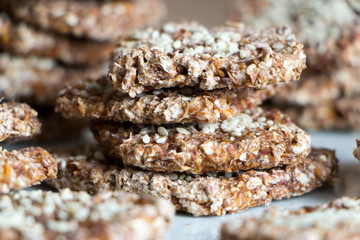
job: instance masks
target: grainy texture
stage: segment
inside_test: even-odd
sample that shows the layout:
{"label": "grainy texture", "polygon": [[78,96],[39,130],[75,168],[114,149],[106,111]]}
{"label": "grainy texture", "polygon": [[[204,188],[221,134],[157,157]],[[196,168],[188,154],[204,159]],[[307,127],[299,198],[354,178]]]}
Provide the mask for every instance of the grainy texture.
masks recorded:
{"label": "grainy texture", "polygon": [[104,64],[109,57],[111,52],[114,47],[114,43],[101,43],[92,41],[80,40],[59,35],[49,32],[40,31],[24,23],[14,23],[6,14],[2,13],[0,16],[0,49],[9,53],[16,55],[22,55],[42,57],[54,59],[67,65],[86,66],[98,64]]}
{"label": "grainy texture", "polygon": [[105,148],[109,154],[128,166],[134,166],[149,170],[167,172],[177,172],[200,173],[213,171],[218,172],[231,172],[256,168],[266,169],[285,164],[295,163],[308,155],[311,149],[310,144],[310,136],[304,131],[291,122],[287,116],[278,111],[263,111],[259,107],[248,112],[240,114],[220,123],[210,124],[204,123],[165,125],[158,126],[150,125],[120,124],[100,121],[93,124],[92,129],[96,138]]}
{"label": "grainy texture", "polygon": [[159,0],[145,0],[123,1],[100,1],[88,0],[84,1],[60,0],[20,0],[16,1],[8,0],[4,0],[0,2],[0,7],[10,14],[14,19],[23,21],[37,26],[43,29],[55,31],[64,34],[70,34],[78,38],[84,38],[102,41],[106,40],[109,41],[115,40],[119,37],[135,29],[150,25],[154,25],[162,19],[165,13],[165,7],[163,1]]}
{"label": "grainy texture", "polygon": [[66,68],[59,65],[54,61],[50,59],[30,57],[16,57],[2,53],[0,55],[0,95],[4,97],[8,100],[25,100],[35,105],[42,105],[51,106],[55,103],[58,92],[63,88],[65,84],[72,82],[81,81],[88,79],[95,79],[102,76],[105,71],[105,66],[99,66],[88,68]]}
{"label": "grainy texture", "polygon": [[0,232],[2,239],[11,240],[24,240],[79,239],[87,239],[110,240],[120,239],[135,240],[147,240],[160,239],[166,232],[174,215],[174,207],[170,205],[167,201],[159,199],[153,199],[123,192],[110,192],[99,195],[91,196],[85,192],[71,192],[68,188],[59,192],[25,191],[24,190],[7,195],[0,196]]}
{"label": "grainy texture", "polygon": [[205,90],[211,90],[219,88],[260,87],[275,83],[280,83],[298,79],[305,66],[305,56],[303,50],[303,45],[296,40],[290,29],[284,28],[264,31],[248,29],[243,25],[238,23],[217,28],[210,31],[200,24],[194,23],[168,23],[159,30],[148,29],[143,31],[136,31],[132,36],[120,40],[118,48],[114,49],[113,60],[108,75],[117,90],[127,93],[132,97],[140,93],[155,89],[174,87],[195,86]]}
{"label": "grainy texture", "polygon": [[322,185],[326,182],[332,182],[336,179],[337,171],[337,160],[333,152],[325,149],[314,150],[307,158],[300,160],[298,164],[281,167],[266,171],[254,170],[229,174],[222,173],[209,175],[191,175],[176,173],[160,173],[144,171],[112,165],[105,157],[101,148],[97,147],[90,149],[81,149],[71,152],[59,154],[54,154],[58,161],[59,167],[58,178],[48,182],[58,188],[70,188],[74,190],[84,190],[93,194],[99,192],[111,190],[123,190],[136,193],[163,197],[169,200],[176,206],[177,210],[188,212],[196,216],[205,215],[222,215],[240,211],[262,204],[270,204],[272,199],[281,199],[304,194]]}
{"label": "grainy texture", "polygon": [[129,97],[128,95],[115,90],[110,82],[105,79],[101,79],[97,81],[83,82],[67,86],[61,93],[58,98],[56,104],[56,111],[61,112],[64,117],[69,118],[85,118],[109,120],[122,122],[127,121],[134,123],[152,123],[156,124],[198,122],[209,122],[213,123],[223,121],[230,117],[235,116],[258,105],[264,100],[274,94],[274,88],[270,86],[264,89],[257,90],[253,89],[221,90],[205,91],[188,88],[155,90],[151,93],[145,93],[134,98]]}
{"label": "grainy texture", "polygon": [[305,239],[318,240],[329,240],[348,239],[355,240],[360,238],[360,198],[341,197],[328,203],[313,207],[305,207],[295,210],[287,210],[269,209],[259,218],[244,218],[234,219],[224,224],[221,230],[221,240],[246,240],[250,239],[275,240],[283,240],[288,239],[301,240]]}
{"label": "grainy texture", "polygon": [[360,138],[357,138],[356,141],[356,147],[353,152],[353,154],[360,162]]}
{"label": "grainy texture", "polygon": [[51,179],[56,177],[57,173],[57,162],[48,152],[41,148],[30,147],[18,150],[10,151],[0,148],[0,193],[6,193],[14,189],[24,188],[33,185],[38,184],[42,181],[46,179]]}
{"label": "grainy texture", "polygon": [[247,24],[269,27],[286,24],[291,27],[296,35],[305,45],[305,52],[307,56],[307,62],[310,67],[321,69],[327,68],[331,69],[336,65],[348,64],[352,65],[356,61],[356,66],[359,66],[359,62],[358,57],[360,49],[360,26],[358,21],[358,17],[345,0],[317,0],[313,1],[279,0],[261,0],[255,1],[237,0],[230,10],[229,19],[237,21],[241,21]]}
{"label": "grainy texture", "polygon": [[15,103],[8,103],[2,102],[0,105],[0,142],[9,139],[22,139],[29,138],[40,133],[41,125],[37,117],[37,112],[29,106],[25,104]]}

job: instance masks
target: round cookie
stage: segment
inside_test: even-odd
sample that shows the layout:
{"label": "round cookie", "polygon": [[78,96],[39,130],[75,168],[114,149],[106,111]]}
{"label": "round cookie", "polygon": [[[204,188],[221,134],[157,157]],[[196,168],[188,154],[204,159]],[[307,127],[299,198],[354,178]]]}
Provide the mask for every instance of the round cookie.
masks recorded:
{"label": "round cookie", "polygon": [[244,218],[234,219],[222,225],[221,234],[221,240],[233,240],[256,239],[269,240],[292,239],[358,239],[360,236],[360,220],[359,216],[360,212],[360,201],[359,197],[355,198],[347,197],[343,197],[334,200],[329,203],[324,204],[313,207],[303,207],[295,210],[275,209],[277,208],[269,209],[260,217],[256,218]]}
{"label": "round cookie", "polygon": [[103,75],[105,68],[104,66],[99,66],[87,68],[68,68],[60,66],[54,61],[50,59],[30,57],[17,57],[2,53],[0,56],[0,95],[4,97],[8,100],[24,100],[35,105],[43,105],[50,106],[54,104],[58,93],[67,83],[85,80],[88,79],[95,79]]}
{"label": "round cookie", "polygon": [[298,39],[304,43],[307,57],[307,63],[310,68],[316,68],[322,70],[327,67],[331,69],[338,64],[352,64],[353,56],[359,56],[360,32],[360,26],[358,22],[358,17],[351,6],[344,0],[325,0],[303,1],[273,0],[263,0],[255,1],[237,0],[231,8],[230,12],[229,19],[233,21],[239,21],[253,25],[258,25],[264,27],[271,27],[285,24],[292,28]]}
{"label": "round cookie", "polygon": [[169,227],[174,214],[174,207],[170,205],[167,201],[160,199],[153,199],[128,193],[120,192],[109,192],[101,195],[91,196],[85,192],[71,192],[68,188],[59,192],[27,191],[23,190],[6,195],[0,195],[0,233],[3,238],[8,240],[27,239],[104,239],[110,240],[123,239],[149,240],[162,238]]}
{"label": "round cookie", "polygon": [[128,121],[139,124],[144,123],[162,124],[171,123],[204,122],[213,123],[223,121],[230,117],[235,116],[258,105],[267,98],[274,94],[274,88],[270,86],[264,89],[249,89],[251,88],[231,90],[227,89],[208,91],[188,88],[155,90],[151,92],[138,95],[134,98],[129,97],[128,95],[115,90],[110,82],[105,79],[100,79],[96,81],[81,82],[67,86],[61,93],[58,98],[56,104],[56,111],[61,112],[64,117],[69,118],[86,118],[119,121],[119,122]]}
{"label": "round cookie", "polygon": [[114,41],[119,37],[127,34],[135,29],[155,24],[162,19],[165,13],[165,7],[163,1],[159,0],[110,1],[82,0],[23,0],[16,1],[8,0],[3,0],[0,4],[1,8],[8,12],[10,16],[16,20],[25,22],[41,28],[45,30],[49,30],[64,34],[69,34],[77,38],[82,38],[100,41]]}
{"label": "round cookie", "polygon": [[150,29],[135,32],[129,37],[120,40],[119,45],[114,51],[108,76],[116,89],[133,97],[141,93],[156,89],[174,87],[194,86],[204,90],[211,90],[221,88],[255,87],[260,88],[270,84],[287,82],[294,79],[298,79],[305,66],[305,57],[302,44],[298,42],[294,36],[288,28],[281,28],[261,31],[254,29],[247,29],[244,25],[237,23],[209,30],[199,23],[168,23],[159,30]]}
{"label": "round cookie", "polygon": [[105,43],[91,41],[81,40],[67,37],[49,32],[40,31],[24,23],[14,23],[6,14],[2,13],[0,16],[0,45],[2,50],[15,55],[33,56],[53,59],[70,66],[88,66],[98,64],[104,64],[109,57],[114,45],[113,43],[103,42]]}
{"label": "round cookie", "polygon": [[48,152],[41,148],[37,148],[33,147],[16,150],[10,152],[0,147],[0,193],[6,193],[11,190],[23,188],[38,184],[42,181],[46,179],[51,179],[57,177],[57,163],[55,160]]}
{"label": "round cookie", "polygon": [[285,164],[295,164],[310,153],[310,136],[304,131],[291,122],[287,116],[278,111],[264,111],[259,107],[219,123],[202,123],[163,125],[137,125],[129,123],[116,123],[100,121],[92,123],[92,130],[99,143],[104,146],[107,152],[128,166],[133,166],[148,170],[164,172],[184,172],[197,174],[207,172],[232,172],[259,168],[266,169]]}
{"label": "round cookie", "polygon": [[308,157],[298,161],[298,164],[280,167],[269,170],[254,170],[242,172],[224,174],[224,173],[204,175],[192,175],[176,173],[161,173],[125,168],[109,163],[103,153],[101,148],[96,147],[91,149],[83,149],[55,155],[59,165],[59,173],[58,178],[48,182],[58,188],[70,188],[74,190],[84,190],[93,194],[118,189],[136,193],[162,197],[171,201],[178,211],[188,212],[196,216],[205,215],[223,215],[227,213],[232,213],[244,210],[248,208],[263,204],[269,204],[272,199],[281,199],[304,194],[322,185],[326,182],[332,182],[336,179],[337,169],[337,161],[333,152],[325,149],[315,150]]}
{"label": "round cookie", "polygon": [[20,139],[24,139],[29,138],[40,133],[41,124],[37,117],[38,113],[26,104],[14,103],[15,102],[8,103],[2,102],[0,105],[0,142],[5,140]]}

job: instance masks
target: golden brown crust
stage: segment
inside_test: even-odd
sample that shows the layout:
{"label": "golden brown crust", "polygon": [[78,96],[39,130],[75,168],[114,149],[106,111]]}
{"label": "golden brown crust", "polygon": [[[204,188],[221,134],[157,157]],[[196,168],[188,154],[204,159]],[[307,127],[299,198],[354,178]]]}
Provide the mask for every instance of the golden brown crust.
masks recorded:
{"label": "golden brown crust", "polygon": [[5,140],[18,139],[22,139],[29,138],[40,133],[41,125],[37,117],[37,112],[29,106],[25,104],[15,103],[8,103],[2,102],[0,105],[0,142]]}
{"label": "golden brown crust", "polygon": [[135,29],[154,24],[163,18],[165,11],[164,3],[160,0],[146,0],[124,1],[100,1],[88,0],[84,1],[42,0],[21,0],[15,2],[11,0],[3,0],[0,6],[8,12],[14,19],[26,22],[37,26],[43,29],[55,31],[64,34],[70,34],[78,38],[84,38],[102,41],[112,41]]}
{"label": "golden brown crust", "polygon": [[16,57],[2,53],[0,56],[0,95],[3,96],[8,100],[25,100],[36,105],[41,105],[50,106],[54,105],[58,92],[63,88],[65,84],[72,82],[81,81],[88,79],[95,79],[103,75],[104,71],[104,67],[101,65],[89,68],[68,68],[60,66],[54,61],[50,59],[30,57]]}
{"label": "golden brown crust", "polygon": [[265,169],[285,164],[295,163],[300,159],[306,157],[310,151],[310,136],[291,122],[287,116],[278,111],[264,111],[258,108],[229,119],[220,123],[210,124],[197,123],[184,125],[179,124],[158,126],[150,125],[141,126],[129,123],[121,124],[100,121],[93,124],[92,129],[96,138],[105,148],[107,152],[128,166],[134,166],[148,170],[166,172],[184,172],[197,174],[207,172],[231,172],[258,168]]}
{"label": "golden brown crust", "polygon": [[223,121],[230,117],[235,116],[258,105],[265,99],[273,95],[275,91],[271,86],[264,89],[255,90],[255,89],[220,90],[206,91],[188,88],[178,89],[169,89],[157,90],[132,98],[115,90],[110,82],[105,79],[100,79],[96,81],[82,82],[68,86],[62,91],[57,100],[56,105],[56,111],[61,112],[64,117],[69,118],[86,118],[119,121],[119,122],[128,121],[139,124],[144,123],[162,124],[171,123],[208,122],[213,123]]}
{"label": "golden brown crust", "polygon": [[99,195],[91,196],[85,192],[71,192],[68,188],[59,192],[27,191],[23,190],[6,195],[0,195],[0,232],[2,239],[11,240],[17,240],[40,239],[44,240],[61,239],[93,239],[104,240],[127,239],[146,240],[161,239],[169,228],[170,222],[174,215],[174,207],[168,202],[164,200],[151,198],[123,192],[110,192]]}
{"label": "golden brown crust", "polygon": [[130,37],[120,41],[118,48],[114,50],[112,63],[108,75],[116,89],[133,97],[137,94],[155,89],[174,87],[195,86],[205,90],[210,90],[222,88],[254,87],[259,88],[270,84],[286,82],[298,79],[305,66],[305,56],[303,52],[303,45],[297,41],[289,28],[280,28],[276,30],[261,31],[246,29],[244,25],[234,24],[218,28],[211,31],[196,23],[167,23],[158,32],[151,29],[136,32]]}
{"label": "golden brown crust", "polygon": [[24,188],[33,185],[38,184],[46,179],[51,179],[56,177],[57,173],[57,162],[48,152],[41,148],[30,147],[18,150],[8,152],[7,150],[0,148],[0,193],[6,193],[14,189]]}
{"label": "golden brown crust", "polygon": [[222,226],[221,235],[221,240],[239,240],[252,239],[275,240],[292,239],[299,240],[303,239],[322,240],[350,239],[354,240],[360,238],[360,221],[359,217],[360,198],[341,197],[328,203],[313,207],[303,207],[292,211],[288,210],[269,209],[259,218],[237,219],[233,219]]}
{"label": "golden brown crust", "polygon": [[2,13],[0,16],[0,49],[14,55],[34,56],[39,57],[50,58],[61,62],[67,65],[76,66],[87,66],[104,63],[109,57],[111,52],[114,47],[113,43],[104,42],[104,43],[82,40],[67,37],[49,32],[40,31],[24,23],[18,24],[13,22],[6,14]]}
{"label": "golden brown crust", "polygon": [[178,210],[188,212],[196,216],[203,215],[221,215],[241,211],[260,204],[269,204],[272,199],[280,199],[304,194],[320,186],[326,182],[332,182],[336,179],[337,171],[337,160],[333,152],[325,149],[314,150],[309,157],[301,160],[295,165],[290,165],[266,171],[254,170],[229,174],[220,173],[213,175],[191,175],[176,173],[160,173],[144,171],[112,165],[105,157],[101,148],[97,147],[90,149],[83,149],[61,154],[55,154],[59,165],[59,173],[58,178],[48,182],[59,189],[68,187],[74,190],[84,190],[93,194],[99,192],[118,189],[136,193],[163,197],[172,201]]}

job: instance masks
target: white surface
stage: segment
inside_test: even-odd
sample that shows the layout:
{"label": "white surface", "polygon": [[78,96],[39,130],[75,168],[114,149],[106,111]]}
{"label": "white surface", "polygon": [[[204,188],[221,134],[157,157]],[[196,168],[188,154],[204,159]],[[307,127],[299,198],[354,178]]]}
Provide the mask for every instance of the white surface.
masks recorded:
{"label": "white surface", "polygon": [[[303,206],[311,206],[330,201],[335,198],[346,195],[349,196],[355,196],[360,195],[360,163],[353,157],[352,152],[355,145],[355,141],[356,137],[360,137],[360,133],[324,132],[310,132],[312,139],[312,147],[324,147],[336,150],[336,155],[339,159],[340,171],[340,181],[333,186],[325,186],[312,192],[300,197],[296,197],[289,199],[275,201],[269,206],[275,206],[279,208],[297,208]],[[164,240],[196,240],[212,240],[219,239],[219,233],[221,225],[224,221],[231,221],[232,218],[236,218],[250,216],[258,216],[268,206],[259,206],[240,213],[218,217],[194,217],[184,214],[177,214],[173,222],[170,230]]]}

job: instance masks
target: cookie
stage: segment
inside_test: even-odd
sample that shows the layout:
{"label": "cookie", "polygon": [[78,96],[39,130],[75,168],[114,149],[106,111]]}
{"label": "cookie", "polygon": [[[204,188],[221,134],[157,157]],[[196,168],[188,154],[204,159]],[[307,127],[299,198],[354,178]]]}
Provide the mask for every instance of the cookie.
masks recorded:
{"label": "cookie", "polygon": [[59,169],[58,178],[47,182],[58,188],[70,188],[74,190],[84,190],[93,194],[110,190],[123,190],[136,193],[162,197],[172,201],[178,211],[188,212],[196,216],[205,215],[221,215],[241,211],[254,206],[270,203],[272,199],[281,199],[304,194],[322,185],[326,182],[332,182],[336,179],[337,167],[337,161],[333,152],[325,149],[313,150],[309,157],[301,160],[295,165],[289,165],[268,170],[255,170],[233,173],[216,173],[200,175],[173,173],[159,173],[139,170],[112,164],[105,156],[101,148],[95,147],[91,149],[79,149],[72,152],[54,154],[58,161]]}
{"label": "cookie", "polygon": [[15,2],[11,0],[3,0],[0,5],[10,16],[16,20],[25,22],[36,26],[45,30],[49,30],[64,34],[69,34],[77,38],[82,38],[100,41],[111,41],[115,40],[119,37],[127,34],[135,29],[143,27],[151,24],[155,24],[163,18],[165,11],[164,1],[158,0],[111,1],[81,0],[80,1],[60,0],[21,0]]}
{"label": "cookie", "polygon": [[233,219],[222,226],[221,233],[221,239],[226,240],[261,239],[265,240],[296,239],[304,239],[321,240],[326,239],[330,240],[341,239],[358,239],[360,236],[360,220],[359,216],[360,212],[360,198],[343,197],[334,200],[329,203],[324,204],[313,207],[303,207],[295,210],[273,209],[269,209],[260,218],[245,218]]}
{"label": "cookie", "polygon": [[11,240],[22,239],[105,239],[111,240],[116,239],[132,239],[141,240],[160,239],[168,229],[174,214],[174,208],[167,201],[159,199],[153,199],[122,192],[110,192],[95,196],[91,196],[84,192],[71,192],[68,188],[59,192],[25,191],[24,190],[7,195],[0,195],[0,233],[3,239]]}
{"label": "cookie", "polygon": [[68,86],[62,91],[57,100],[56,105],[56,111],[61,112],[64,117],[69,118],[85,118],[109,120],[122,122],[127,121],[138,124],[145,123],[163,124],[170,123],[204,122],[211,123],[220,122],[247,110],[249,110],[261,103],[265,99],[274,94],[274,88],[270,86],[264,89],[242,89],[230,90],[226,89],[220,90],[206,91],[188,88],[155,90],[150,93],[144,93],[134,98],[128,96],[115,90],[110,82],[105,79],[100,79],[96,81],[82,82]]}
{"label": "cookie", "polygon": [[102,43],[91,41],[80,40],[59,35],[49,32],[40,31],[24,23],[14,23],[6,14],[2,13],[0,16],[0,49],[14,55],[33,56],[53,59],[70,66],[92,66],[96,64],[103,64],[108,59],[115,44],[106,42]]}
{"label": "cookie", "polygon": [[224,172],[230,172],[260,168],[272,168],[280,165],[293,163],[307,156],[311,150],[310,143],[310,136],[304,131],[291,122],[287,116],[278,111],[263,111],[260,107],[218,123],[196,123],[184,125],[179,124],[169,125],[137,125],[129,123],[115,123],[99,121],[92,124],[92,129],[96,138],[104,147],[110,155],[120,160],[127,166],[134,166],[148,170],[166,172],[184,172],[196,174],[215,171]]}
{"label": "cookie", "polygon": [[184,23],[168,23],[159,30],[149,29],[142,31],[137,31],[129,37],[120,40],[119,45],[113,52],[113,63],[111,63],[108,76],[116,89],[133,97],[140,93],[162,88],[191,86],[206,90],[225,88],[254,87],[260,88],[270,84],[287,82],[298,78],[305,67],[305,57],[302,44],[297,41],[289,28],[281,28],[263,31],[254,29],[250,29],[239,23],[221,27],[209,30],[198,23]]}
{"label": "cookie", "polygon": [[89,79],[95,79],[102,76],[105,68],[103,66],[99,66],[87,68],[68,68],[60,66],[53,60],[44,58],[28,57],[17,57],[2,53],[0,55],[0,95],[4,97],[8,100],[22,100],[35,105],[40,105],[51,106],[55,104],[56,98],[58,93],[67,83]]}
{"label": "cookie", "polygon": [[0,105],[0,142],[5,140],[20,139],[24,139],[29,138],[36,135],[40,133],[41,125],[37,117],[37,112],[30,107],[26,104],[14,103],[8,103],[2,102]]}
{"label": "cookie", "polygon": [[311,106],[284,106],[279,108],[291,118],[296,124],[305,129],[310,130],[328,130],[332,129],[337,130],[348,130],[352,128],[352,126],[346,118],[340,113],[335,104],[330,102],[319,105]]}
{"label": "cookie", "polygon": [[343,91],[342,90],[339,83],[334,79],[332,79],[332,74],[315,73],[310,74],[302,75],[300,80],[297,82],[289,84],[285,84],[277,86],[276,93],[270,100],[277,105],[284,106],[282,105],[297,106],[314,106],[322,104],[335,100],[342,96]]}
{"label": "cookie", "polygon": [[38,184],[46,179],[51,179],[56,177],[57,173],[57,162],[48,152],[41,148],[30,147],[22,149],[11,151],[10,152],[4,149],[0,148],[0,193],[6,193],[14,189],[24,188],[33,185]]}
{"label": "cookie", "polygon": [[355,129],[360,130],[360,96],[352,96],[354,97],[346,98],[342,98],[335,102],[336,108],[338,112],[342,115],[344,119],[348,122],[352,129]]}
{"label": "cookie", "polygon": [[356,147],[353,152],[353,154],[355,157],[356,158],[360,161],[360,138],[357,138],[356,141]]}
{"label": "cookie", "polygon": [[229,20],[238,21],[253,25],[259,25],[263,27],[271,27],[286,24],[293,29],[298,39],[304,43],[307,60],[308,65],[312,68],[316,68],[321,70],[328,67],[331,69],[336,65],[349,64],[353,61],[353,57],[359,55],[360,45],[360,26],[358,22],[358,17],[345,0],[340,0],[292,1],[282,0],[278,1],[272,0],[247,1],[243,0],[237,0],[230,9]]}

